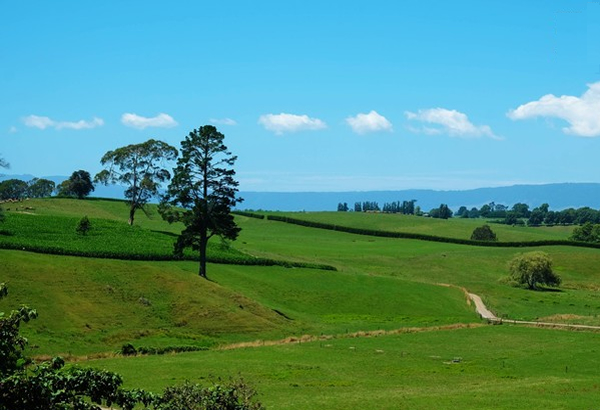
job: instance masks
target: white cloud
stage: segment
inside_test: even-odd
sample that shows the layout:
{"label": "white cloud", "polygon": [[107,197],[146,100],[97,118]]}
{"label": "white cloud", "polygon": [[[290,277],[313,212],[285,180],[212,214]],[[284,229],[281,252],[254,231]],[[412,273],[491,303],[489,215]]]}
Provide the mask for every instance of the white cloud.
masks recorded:
{"label": "white cloud", "polygon": [[17,127],[16,126],[12,126],[10,127],[8,132],[12,134],[17,133],[18,131]]}
{"label": "white cloud", "polygon": [[390,121],[373,110],[367,114],[360,113],[353,117],[346,118],[346,123],[350,125],[354,132],[360,134],[383,131],[392,131],[392,125]]}
{"label": "white cloud", "polygon": [[179,124],[169,115],[164,113],[160,113],[154,117],[146,117],[140,116],[134,113],[124,113],[121,118],[121,122],[126,126],[139,129],[144,129],[148,127],[170,128],[177,126]]}
{"label": "white cloud", "polygon": [[600,81],[592,84],[588,84],[589,89],[580,97],[570,96],[563,95],[559,97],[549,94],[542,97],[538,100],[527,103],[520,106],[514,110],[510,110],[506,115],[513,120],[519,120],[538,117],[552,117],[561,119],[566,121],[571,125],[568,127],[564,127],[563,132],[573,135],[585,137],[596,137],[600,136]]}
{"label": "white cloud", "polygon": [[447,134],[454,137],[470,138],[486,136],[495,139],[502,139],[493,133],[490,127],[486,125],[477,126],[470,122],[467,115],[458,111],[441,108],[428,109],[420,110],[416,113],[406,111],[405,115],[407,119],[421,122],[425,124],[422,128],[408,128],[414,132],[420,132],[431,135],[442,134]]}
{"label": "white cloud", "polygon": [[271,114],[261,115],[258,121],[258,123],[264,126],[268,130],[274,132],[278,135],[288,132],[294,132],[306,130],[318,130],[328,128],[325,122],[316,118],[311,118],[306,115],[299,115],[282,113],[280,114]]}
{"label": "white cloud", "polygon": [[212,124],[233,126],[237,125],[237,122],[234,120],[230,118],[226,118],[218,119],[212,118],[208,121]]}
{"label": "white cloud", "polygon": [[37,128],[43,130],[47,128],[53,128],[58,130],[63,129],[69,129],[78,130],[95,128],[104,125],[104,121],[102,119],[95,117],[90,121],[80,120],[75,122],[63,121],[57,121],[45,116],[30,115],[23,118],[23,123],[28,127]]}

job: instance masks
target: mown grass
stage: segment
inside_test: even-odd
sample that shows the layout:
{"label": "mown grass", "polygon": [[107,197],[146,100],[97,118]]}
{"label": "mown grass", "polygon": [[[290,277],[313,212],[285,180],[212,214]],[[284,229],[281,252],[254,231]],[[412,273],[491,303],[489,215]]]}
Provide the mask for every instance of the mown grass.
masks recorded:
{"label": "mown grass", "polygon": [[511,242],[545,240],[555,240],[568,239],[573,229],[572,226],[537,227],[513,226],[490,223],[484,218],[475,219],[455,218],[446,220],[398,214],[342,212],[296,212],[292,213],[278,212],[274,215],[293,217],[291,218],[363,229],[422,234],[461,239],[470,239],[472,233],[475,228],[487,223],[497,235],[498,240],[502,242]]}
{"label": "mown grass", "polygon": [[261,401],[272,409],[478,409],[595,409],[600,392],[597,374],[600,361],[596,348],[600,340],[599,334],[514,327],[503,325],[470,329],[446,330],[358,339],[343,338],[307,343],[183,354],[172,356],[101,360],[89,362],[93,366],[116,371],[123,375],[129,387],[142,387],[157,391],[166,386],[188,379],[201,382],[211,378],[241,375],[259,390]]}

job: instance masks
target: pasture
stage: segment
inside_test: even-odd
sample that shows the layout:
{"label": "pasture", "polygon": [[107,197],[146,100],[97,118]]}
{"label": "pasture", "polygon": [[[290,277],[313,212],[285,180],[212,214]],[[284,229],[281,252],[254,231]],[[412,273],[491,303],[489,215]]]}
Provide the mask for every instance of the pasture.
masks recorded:
{"label": "pasture", "polygon": [[[507,263],[514,255],[534,248],[496,248],[356,235],[240,216],[235,217],[242,231],[237,241],[224,245],[214,239],[209,252],[227,262],[262,259],[284,261],[287,266],[249,266],[227,263],[209,264],[209,281],[198,278],[194,261],[158,260],[151,255],[169,256],[178,226],[165,224],[151,206],[148,214],[138,213],[134,227],[126,226],[127,208],[121,201],[46,199],[27,202],[28,210],[7,210],[0,237],[0,259],[0,282],[8,282],[10,296],[0,302],[0,312],[25,304],[37,308],[41,317],[22,328],[30,343],[30,353],[39,357],[61,354],[81,363],[116,371],[124,376],[127,386],[156,390],[185,379],[195,380],[241,375],[259,390],[263,402],[271,409],[313,408],[328,409],[529,408],[593,408],[599,398],[597,332],[486,325],[465,298],[464,289],[480,295],[496,315],[509,318],[600,325],[600,250],[565,246],[541,247],[551,258],[564,283],[558,291],[531,291],[507,285]],[[426,233],[466,239],[483,221],[452,219],[447,221],[396,215],[328,213],[290,214],[290,216],[353,227]],[[501,241],[567,239],[571,228],[493,227]],[[124,343],[149,347],[192,346],[210,349],[202,352],[124,358],[116,353]],[[86,214],[95,228],[85,238],[75,234],[75,223]],[[14,250],[16,246],[56,247],[50,254]],[[125,253],[121,259],[89,257],[101,252]],[[64,256],[59,251],[80,250],[83,256]],[[309,268],[323,265],[334,266],[336,271]]]}

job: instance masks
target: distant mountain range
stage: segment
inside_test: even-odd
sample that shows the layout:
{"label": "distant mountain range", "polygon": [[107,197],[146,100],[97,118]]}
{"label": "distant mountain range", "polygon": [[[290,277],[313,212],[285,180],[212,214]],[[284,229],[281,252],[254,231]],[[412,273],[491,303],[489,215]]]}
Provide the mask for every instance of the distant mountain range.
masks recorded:
{"label": "distant mountain range", "polygon": [[[387,202],[410,200],[417,200],[416,204],[426,211],[436,207],[443,203],[455,210],[462,206],[479,208],[483,205],[492,202],[509,206],[519,202],[528,204],[532,208],[547,202],[552,210],[559,210],[571,207],[576,208],[588,206],[596,209],[600,209],[600,183],[558,183],[539,185],[517,185],[505,187],[485,188],[458,191],[416,190],[347,192],[239,192],[244,200],[237,208],[244,209],[280,211],[336,211],[338,203],[347,203],[352,210],[355,202],[376,201],[381,207]],[[106,186],[98,185],[91,196],[124,199],[122,186]],[[28,181],[35,177],[31,175],[0,175],[0,181],[13,178]],[[68,178],[67,176],[43,176],[58,184]]]}

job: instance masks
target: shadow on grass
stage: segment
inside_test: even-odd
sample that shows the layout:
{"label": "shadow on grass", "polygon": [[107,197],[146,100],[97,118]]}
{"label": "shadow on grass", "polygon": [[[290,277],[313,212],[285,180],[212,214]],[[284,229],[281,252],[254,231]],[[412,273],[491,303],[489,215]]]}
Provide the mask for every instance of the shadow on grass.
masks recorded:
{"label": "shadow on grass", "polygon": [[172,232],[156,230],[152,230],[150,231],[155,233],[162,234],[172,237],[176,237],[175,238],[179,236],[178,234]]}

